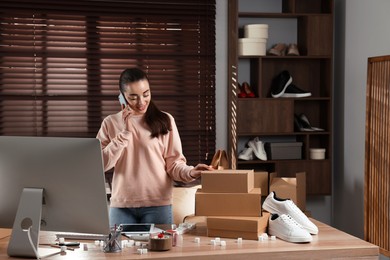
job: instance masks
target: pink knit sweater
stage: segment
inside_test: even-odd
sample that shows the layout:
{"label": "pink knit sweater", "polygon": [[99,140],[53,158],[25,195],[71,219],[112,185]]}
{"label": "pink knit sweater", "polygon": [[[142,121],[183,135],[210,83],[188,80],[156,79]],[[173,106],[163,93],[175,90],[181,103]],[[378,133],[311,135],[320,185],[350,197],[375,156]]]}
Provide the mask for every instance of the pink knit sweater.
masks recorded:
{"label": "pink knit sweater", "polygon": [[112,184],[111,207],[136,207],[159,206],[172,204],[172,184],[173,180],[185,182],[190,182],[194,180],[190,175],[190,171],[194,167],[186,165],[186,160],[182,152],[181,140],[173,117],[167,113],[171,120],[172,131],[165,135],[155,138],[150,137],[151,132],[145,124],[142,115],[133,116],[129,119],[133,122],[133,127],[130,131],[126,131],[122,117],[122,111],[115,114],[110,115],[103,120],[102,124],[97,136],[101,143],[103,154],[104,167],[105,171],[109,170],[114,167],[114,172]]}

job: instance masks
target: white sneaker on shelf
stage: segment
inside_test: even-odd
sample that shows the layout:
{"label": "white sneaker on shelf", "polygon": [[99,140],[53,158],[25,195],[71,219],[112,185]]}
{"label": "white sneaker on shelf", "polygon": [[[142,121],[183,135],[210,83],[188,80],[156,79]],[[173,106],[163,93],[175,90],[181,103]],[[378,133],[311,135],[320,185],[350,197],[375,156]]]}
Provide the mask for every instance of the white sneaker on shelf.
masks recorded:
{"label": "white sneaker on shelf", "polygon": [[264,143],[257,137],[252,140],[249,141],[248,144],[249,147],[252,148],[255,155],[258,159],[265,161],[267,160],[267,155],[264,148]]}
{"label": "white sneaker on shelf", "polygon": [[288,199],[282,199],[277,197],[273,190],[267,197],[262,205],[263,209],[273,214],[280,214],[278,215],[286,214],[290,215],[293,219],[311,234],[318,234],[318,227],[314,223],[310,221],[308,217],[296,206],[292,200]]}
{"label": "white sneaker on shelf", "polygon": [[280,214],[271,214],[269,220],[268,233],[286,241],[296,243],[304,243],[312,241],[312,237],[308,231],[306,230],[291,217],[290,215],[286,214],[278,215]]}
{"label": "white sneaker on shelf", "polygon": [[253,154],[253,149],[249,147],[246,148],[242,151],[241,152],[238,156],[238,159],[245,160],[252,160],[254,159]]}

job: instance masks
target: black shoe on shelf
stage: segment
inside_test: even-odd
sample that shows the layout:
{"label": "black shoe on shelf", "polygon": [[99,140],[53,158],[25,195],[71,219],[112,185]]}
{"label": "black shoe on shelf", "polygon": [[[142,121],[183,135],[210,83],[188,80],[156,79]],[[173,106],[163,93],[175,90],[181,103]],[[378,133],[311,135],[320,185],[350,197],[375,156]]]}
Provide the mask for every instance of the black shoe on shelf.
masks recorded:
{"label": "black shoe on shelf", "polygon": [[314,131],[311,127],[307,127],[307,125],[303,126],[303,125],[299,116],[295,114],[294,115],[294,123],[295,131],[309,132],[313,132]]}
{"label": "black shoe on shelf", "polygon": [[292,82],[292,78],[288,71],[284,70],[286,71],[282,71],[279,75],[274,78],[272,83],[271,90],[271,95],[273,98],[277,98],[282,96],[285,92],[287,88],[291,83]]}
{"label": "black shoe on shelf", "polygon": [[289,84],[291,85],[288,85],[284,92],[281,96],[281,97],[292,98],[296,98],[309,97],[311,96],[311,92],[305,91],[299,88],[295,85],[293,84]]}
{"label": "black shoe on shelf", "polygon": [[300,122],[303,127],[307,129],[312,129],[312,131],[324,131],[324,129],[317,127],[312,126],[309,121],[309,120],[306,115],[302,113],[301,115],[300,113],[299,120]]}

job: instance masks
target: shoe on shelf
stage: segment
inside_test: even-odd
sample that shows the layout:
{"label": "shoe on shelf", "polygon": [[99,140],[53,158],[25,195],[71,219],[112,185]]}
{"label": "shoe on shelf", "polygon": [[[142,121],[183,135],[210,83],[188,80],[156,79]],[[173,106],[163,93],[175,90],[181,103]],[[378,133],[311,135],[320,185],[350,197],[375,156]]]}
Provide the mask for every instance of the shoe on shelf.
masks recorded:
{"label": "shoe on shelf", "polygon": [[245,160],[247,161],[252,160],[254,159],[253,154],[253,149],[250,147],[246,147],[243,151],[242,150],[238,156],[238,159]]}
{"label": "shoe on shelf", "polygon": [[324,131],[324,129],[317,127],[311,126],[310,122],[309,121],[309,120],[306,115],[302,113],[299,117],[298,116],[300,122],[303,127],[307,129],[311,129],[313,131]]}
{"label": "shoe on shelf", "polygon": [[271,90],[271,95],[273,98],[277,98],[282,96],[285,92],[288,87],[292,82],[292,78],[289,72],[285,70],[278,75],[274,78],[272,83]]}
{"label": "shoe on shelf", "polygon": [[237,94],[239,98],[245,98],[246,96],[246,94],[242,87],[242,85],[238,83],[238,89],[241,91]]}
{"label": "shoe on shelf", "polygon": [[250,83],[244,82],[243,82],[241,87],[242,87],[241,93],[242,92],[243,92],[247,95],[245,96],[249,98],[254,98],[255,96],[255,95],[252,89],[249,84]]}
{"label": "shoe on shelf", "polygon": [[267,159],[267,155],[264,148],[264,144],[258,137],[254,138],[254,139],[249,141],[248,144],[249,148],[252,148],[252,150],[256,157],[261,160],[266,161]]}
{"label": "shoe on shelf", "polygon": [[296,98],[309,97],[312,95],[311,92],[308,92],[303,90],[299,88],[295,85],[293,84],[291,84],[287,86],[284,92],[281,96],[281,97],[290,98]]}
{"label": "shoe on shelf", "polygon": [[285,55],[292,56],[299,56],[300,54],[298,49],[297,44],[289,44],[289,45],[287,49],[287,54]]}
{"label": "shoe on shelf", "polygon": [[298,115],[294,114],[294,123],[295,131],[309,132],[313,132],[314,131],[311,127],[307,127],[307,125],[304,126],[304,125]]}
{"label": "shoe on shelf", "polygon": [[281,215],[286,214],[290,215],[295,221],[311,234],[318,234],[318,227],[312,222],[309,219],[294,203],[293,200],[278,198],[273,190],[267,197],[263,203],[262,208],[272,214],[277,214]]}
{"label": "shoe on shelf", "polygon": [[271,49],[269,49],[268,53],[269,55],[278,56],[284,56],[286,51],[286,46],[287,48],[286,44],[282,43],[277,43],[279,44],[275,44]]}
{"label": "shoe on shelf", "polygon": [[306,230],[289,215],[287,214],[271,214],[269,220],[268,233],[288,242],[299,243],[306,243],[312,241],[312,237],[308,231]]}

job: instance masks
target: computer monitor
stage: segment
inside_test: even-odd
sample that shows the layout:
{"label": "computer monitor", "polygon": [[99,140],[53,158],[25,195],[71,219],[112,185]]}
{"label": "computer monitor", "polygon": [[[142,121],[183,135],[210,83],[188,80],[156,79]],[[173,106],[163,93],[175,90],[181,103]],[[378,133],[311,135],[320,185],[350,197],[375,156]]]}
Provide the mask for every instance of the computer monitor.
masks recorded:
{"label": "computer monitor", "polygon": [[8,247],[8,256],[36,257],[37,251],[43,250],[37,254],[51,254],[43,248],[39,248],[39,230],[52,231],[109,234],[110,229],[109,225],[108,208],[100,142],[95,138],[36,137],[0,136],[0,227],[13,229]]}

